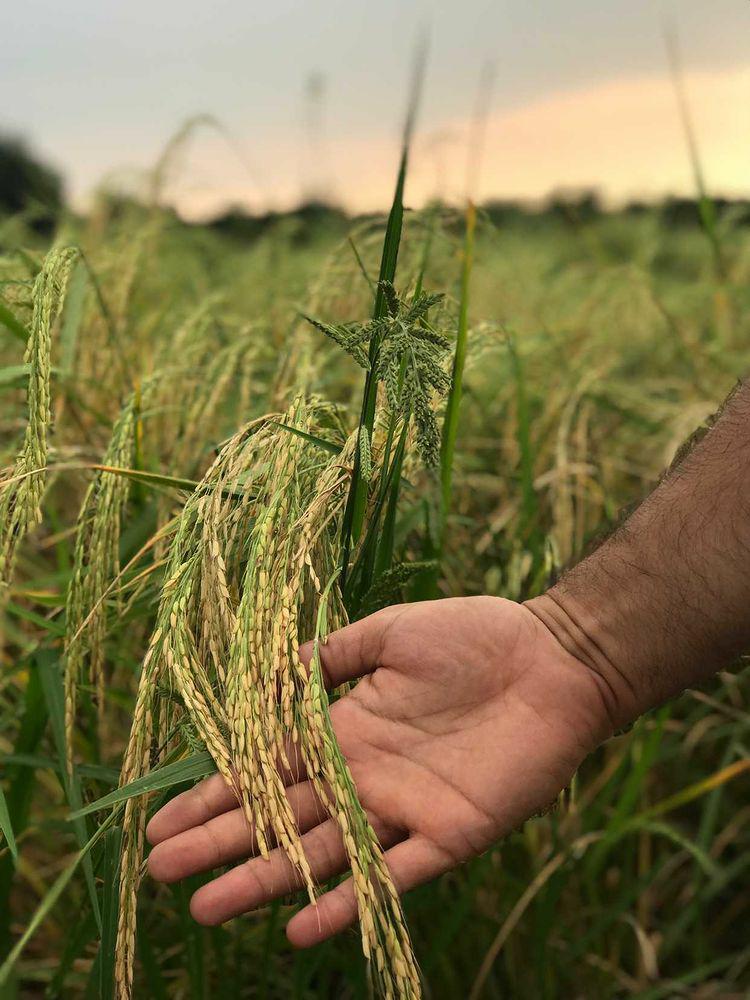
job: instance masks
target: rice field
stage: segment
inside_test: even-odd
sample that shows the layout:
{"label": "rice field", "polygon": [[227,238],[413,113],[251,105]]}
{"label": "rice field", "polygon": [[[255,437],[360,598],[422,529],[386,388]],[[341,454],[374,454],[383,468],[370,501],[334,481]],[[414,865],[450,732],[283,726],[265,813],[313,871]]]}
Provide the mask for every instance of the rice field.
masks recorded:
{"label": "rice field", "polygon": [[[0,997],[419,997],[741,997],[750,987],[748,868],[750,864],[750,676],[742,664],[704,691],[692,691],[613,738],[586,761],[556,806],[471,863],[398,901],[330,725],[320,663],[301,670],[296,647],[387,603],[488,593],[519,601],[537,594],[653,485],[681,447],[747,371],[750,349],[750,232],[737,212],[675,224],[660,209],[604,214],[567,210],[529,216],[486,208],[402,210],[402,174],[389,218],[280,217],[252,240],[183,222],[164,208],[102,198],[87,218],[64,217],[48,244],[17,216],[0,227],[0,443],[5,471],[0,487],[2,665],[0,683]],[[200,877],[166,888],[143,877],[144,823],[161,802],[218,768],[264,842],[281,844],[307,890],[216,928],[198,927],[187,909]],[[282,931],[288,916],[317,893],[278,774],[292,734],[333,821],[339,825],[357,888],[360,928],[307,951],[293,951]]]}

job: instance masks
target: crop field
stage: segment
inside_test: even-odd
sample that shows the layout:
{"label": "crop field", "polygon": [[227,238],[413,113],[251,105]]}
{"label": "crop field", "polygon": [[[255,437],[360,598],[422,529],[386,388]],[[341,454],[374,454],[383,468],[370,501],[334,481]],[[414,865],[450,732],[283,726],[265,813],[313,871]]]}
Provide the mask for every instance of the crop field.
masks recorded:
{"label": "crop field", "polygon": [[[281,214],[253,238],[183,222],[160,206],[101,198],[87,218],[64,217],[49,240],[15,216],[0,226],[0,629],[0,997],[286,998],[395,996],[447,998],[740,998],[750,987],[750,800],[750,674],[742,667],[646,716],[590,756],[556,805],[473,862],[396,902],[378,848],[331,734],[319,669],[298,673],[295,646],[387,604],[452,595],[489,594],[520,601],[537,594],[651,488],[682,446],[712,415],[750,363],[750,232],[739,210],[679,220],[656,207],[630,212],[454,210],[439,206],[403,214],[399,189],[390,216],[346,220],[329,212]],[[199,877],[166,888],[143,876],[143,822],[164,800],[217,768],[233,784],[251,823],[282,845],[314,893],[274,760],[283,735],[293,731],[346,839],[358,886],[361,928],[311,949],[295,952],[284,937],[284,922],[308,896],[304,891],[213,929],[194,924],[187,905]]]}

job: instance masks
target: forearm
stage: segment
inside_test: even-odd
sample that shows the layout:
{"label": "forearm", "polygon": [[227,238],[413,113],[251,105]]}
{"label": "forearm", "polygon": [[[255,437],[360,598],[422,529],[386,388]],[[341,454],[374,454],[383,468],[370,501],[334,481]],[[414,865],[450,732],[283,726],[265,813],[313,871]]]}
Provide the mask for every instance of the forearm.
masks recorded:
{"label": "forearm", "polygon": [[686,687],[701,682],[750,647],[750,381],[732,396],[717,423],[614,535],[545,594],[526,603],[563,644],[597,673],[613,727],[620,727]]}

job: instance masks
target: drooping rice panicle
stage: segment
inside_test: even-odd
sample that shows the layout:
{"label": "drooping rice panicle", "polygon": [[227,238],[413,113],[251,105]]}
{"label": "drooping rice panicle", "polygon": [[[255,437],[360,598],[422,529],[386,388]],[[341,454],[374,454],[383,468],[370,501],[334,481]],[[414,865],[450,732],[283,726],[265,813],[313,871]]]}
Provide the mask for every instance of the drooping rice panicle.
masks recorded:
{"label": "drooping rice panicle", "polygon": [[42,516],[40,506],[45,484],[48,449],[48,435],[51,419],[51,378],[52,328],[63,306],[68,279],[79,252],[72,247],[54,248],[47,256],[35,280],[32,293],[33,309],[30,331],[23,362],[29,366],[28,385],[28,414],[23,443],[5,483],[0,485],[0,589],[6,588],[12,579],[18,546],[27,532],[40,523]]}
{"label": "drooping rice panicle", "polygon": [[[298,398],[285,414],[265,418],[236,435],[224,447],[197,490],[187,499],[174,540],[155,631],[140,680],[139,705],[150,706],[146,735],[157,754],[153,726],[154,706],[160,697],[155,677],[175,691],[194,731],[237,796],[247,820],[253,826],[261,854],[266,857],[273,843],[285,852],[314,901],[317,889],[286,792],[284,777],[290,754],[299,755],[328,813],[339,826],[352,869],[364,948],[383,996],[407,999],[420,996],[419,978],[402,912],[376,837],[358,801],[352,778],[335,741],[318,661],[307,671],[299,659],[300,629],[312,635],[322,619],[333,629],[347,620],[339,594],[320,582],[335,578],[339,561],[337,522],[343,510],[356,437],[352,436],[340,455],[323,455],[313,438],[321,405]],[[134,805],[129,820],[134,826],[124,845],[121,884],[121,914],[118,941],[118,997],[126,1000],[132,983],[134,898],[142,856],[141,818]],[[134,723],[123,781],[133,779],[132,762],[145,761],[142,708]]]}
{"label": "drooping rice panicle", "polygon": [[[107,628],[107,610],[104,599],[106,589],[119,570],[119,549],[121,522],[130,491],[131,482],[128,478],[98,470],[87,489],[78,519],[72,571],[66,601],[65,680],[65,713],[68,768],[72,769],[77,688],[86,663],[94,695],[101,728],[104,710],[104,644]],[[113,429],[111,439],[101,465],[119,468],[132,467],[136,443],[137,412],[145,395],[142,390],[127,401]]]}

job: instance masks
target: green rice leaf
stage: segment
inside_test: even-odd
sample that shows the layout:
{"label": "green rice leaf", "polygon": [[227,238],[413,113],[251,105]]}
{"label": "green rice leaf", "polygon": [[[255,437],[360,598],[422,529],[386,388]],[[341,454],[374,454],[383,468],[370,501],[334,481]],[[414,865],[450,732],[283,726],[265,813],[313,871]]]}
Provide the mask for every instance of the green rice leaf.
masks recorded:
{"label": "green rice leaf", "polygon": [[[401,156],[394,195],[387,223],[382,252],[380,269],[372,317],[377,320],[385,316],[387,311],[385,291],[387,283],[394,284],[402,232],[404,207],[403,200],[411,143],[424,75],[427,48],[421,43],[416,55],[402,143]],[[342,525],[342,590],[345,586],[350,546],[358,541],[363,527],[367,503],[368,487],[361,474],[361,458],[357,447],[351,485]],[[379,344],[373,336],[369,346],[369,369],[366,374],[359,425],[365,428],[370,438],[373,432],[378,383],[375,372],[379,351]]]}
{"label": "green rice leaf", "polygon": [[[41,740],[47,724],[47,713],[38,673],[32,670],[29,675],[24,698],[24,710],[15,744],[15,754],[33,753]],[[6,801],[14,832],[17,837],[26,829],[35,783],[35,774],[13,766],[8,766],[2,770],[9,782],[6,795]],[[10,853],[0,858],[0,953],[4,953],[11,946],[10,924],[11,918],[10,895],[15,873],[14,861]]]}
{"label": "green rice leaf", "polygon": [[118,467],[92,463],[89,467],[95,470],[125,477],[135,481],[157,486],[164,486],[174,488],[179,490],[192,492],[200,485],[196,480],[186,479],[135,469]]}
{"label": "green rice leaf", "polygon": [[5,794],[1,785],[0,787],[0,831],[3,835],[14,860],[17,859],[18,852]]}
{"label": "green rice leaf", "polygon": [[466,213],[466,224],[461,277],[461,287],[458,325],[450,389],[448,396],[442,434],[440,463],[441,481],[441,526],[440,535],[441,545],[451,504],[453,467],[458,430],[463,378],[468,340],[468,317],[470,282],[473,264],[474,241],[476,222],[476,211],[473,203],[469,202]]}
{"label": "green rice leaf", "polygon": [[0,369],[0,387],[13,386],[26,383],[30,370],[30,365],[26,364],[19,364],[17,365],[11,365]]}
{"label": "green rice leaf", "polygon": [[[108,473],[125,477],[135,481],[156,487],[163,486],[191,493],[200,487],[200,483],[195,480],[165,475],[132,468],[128,468],[105,465],[97,463],[92,463],[84,468]],[[238,490],[227,489],[223,492],[227,495],[244,495]],[[323,446],[323,439],[316,439],[315,443]],[[326,447],[336,447],[326,442]],[[336,448],[337,454],[340,449]]]}
{"label": "green rice leaf", "polygon": [[16,604],[12,601],[7,601],[5,609],[13,616],[25,621],[32,623],[42,629],[51,636],[62,638],[65,634],[65,627],[59,620],[47,618],[27,608]]}
{"label": "green rice leaf", "polygon": [[[57,654],[50,650],[42,650],[37,654],[36,661],[48,710],[54,740],[58,756],[61,780],[69,804],[75,809],[80,809],[83,801],[79,776],[75,767],[72,774],[68,773],[67,762],[63,681]],[[101,928],[101,920],[91,858],[86,855],[81,858],[93,913],[98,927]],[[83,819],[76,819],[73,823],[75,835],[82,850],[87,840],[87,829]]]}
{"label": "green rice leaf", "polygon": [[[10,754],[0,754],[0,764],[35,769],[49,770],[60,773],[60,764],[50,758],[34,754],[12,753]],[[120,773],[115,769],[101,765],[84,763],[77,766],[78,773],[81,777],[85,777],[104,782],[111,785],[116,785]]]}
{"label": "green rice leaf", "polygon": [[[402,478],[403,462],[405,453],[408,430],[408,422],[405,421],[396,450],[389,484],[384,482],[383,487],[388,489],[388,497],[381,535],[378,541],[375,559],[374,573],[377,578],[388,572],[392,565],[395,545],[395,530],[399,496]],[[363,604],[367,604],[368,599],[366,594]]]}
{"label": "green rice leaf", "polygon": [[25,930],[0,967],[0,990],[7,985],[11,973],[18,959],[28,943],[50,912],[54,907],[81,863],[88,859],[91,850],[106,827],[101,827],[82,848],[75,857],[62,871],[41,901]]}
{"label": "green rice leaf", "polygon": [[198,752],[189,757],[157,769],[85,806],[70,814],[69,819],[73,821],[89,814],[116,806],[133,797],[169,788],[180,783],[203,778],[215,772],[215,764],[208,752]]}
{"label": "green rice leaf", "polygon": [[122,837],[122,828],[116,825],[108,831],[105,839],[103,865],[102,931],[98,965],[99,985],[99,1000],[110,1000],[113,996],[114,984],[115,947],[117,932],[119,880],[120,876],[120,856]]}
{"label": "green rice leaf", "polygon": [[359,268],[374,298],[377,293],[376,286],[368,273],[358,249],[351,236],[350,235],[348,242],[352,250]]}
{"label": "green rice leaf", "polygon": [[[137,935],[136,945],[146,988],[146,995],[152,1000],[169,1000],[169,996],[162,971],[153,944],[148,933],[142,933]],[[217,929],[221,934],[224,929]],[[99,1000],[95,996],[91,1000]],[[223,976],[227,970],[222,970]]]}
{"label": "green rice leaf", "polygon": [[272,421],[275,425],[321,448],[331,454],[338,455],[341,451],[341,447],[332,442],[326,440],[297,428],[278,421]]}
{"label": "green rice leaf", "polygon": [[24,324],[19,321],[9,308],[0,300],[0,322],[8,331],[25,344],[29,338],[29,333]]}
{"label": "green rice leaf", "polygon": [[710,878],[716,877],[720,872],[720,867],[713,859],[692,840],[684,835],[673,826],[663,822],[650,821],[644,820],[634,824],[637,828],[666,838],[692,855],[703,872]]}

